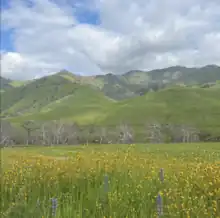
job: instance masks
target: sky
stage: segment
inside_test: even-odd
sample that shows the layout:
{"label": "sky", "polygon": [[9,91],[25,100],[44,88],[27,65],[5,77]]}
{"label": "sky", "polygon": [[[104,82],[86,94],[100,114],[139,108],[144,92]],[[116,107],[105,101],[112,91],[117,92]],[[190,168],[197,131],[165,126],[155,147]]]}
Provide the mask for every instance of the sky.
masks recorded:
{"label": "sky", "polygon": [[121,74],[134,69],[148,70],[178,65],[191,66],[203,66],[209,64],[215,64],[220,65],[220,0],[118,0],[2,0],[1,9],[1,76],[13,79],[29,79],[41,77],[64,69],[77,74],[86,75],[104,74],[108,73]]}

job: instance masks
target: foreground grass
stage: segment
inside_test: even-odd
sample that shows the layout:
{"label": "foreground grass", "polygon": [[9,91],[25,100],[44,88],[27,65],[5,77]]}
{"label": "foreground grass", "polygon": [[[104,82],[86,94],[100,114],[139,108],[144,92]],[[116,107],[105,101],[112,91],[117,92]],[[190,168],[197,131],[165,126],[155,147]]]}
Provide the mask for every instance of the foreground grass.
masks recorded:
{"label": "foreground grass", "polygon": [[[220,144],[175,144],[171,145],[142,145],[132,146],[104,145],[88,147],[65,147],[41,148],[43,147],[8,149],[3,149],[3,169],[1,181],[2,193],[2,217],[63,217],[96,218],[103,217],[127,218],[158,217],[157,206],[163,206],[163,213],[160,217],[208,217],[212,218],[220,217],[220,207],[218,199],[220,198]],[[164,171],[164,182],[162,176],[157,175],[162,167]],[[157,201],[158,194],[162,198],[162,202]]]}

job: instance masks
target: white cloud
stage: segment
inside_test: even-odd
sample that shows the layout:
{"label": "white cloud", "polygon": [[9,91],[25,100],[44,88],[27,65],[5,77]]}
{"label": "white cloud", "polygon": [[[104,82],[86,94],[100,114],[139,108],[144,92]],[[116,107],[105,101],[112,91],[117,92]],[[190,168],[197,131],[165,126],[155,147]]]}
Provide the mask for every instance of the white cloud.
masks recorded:
{"label": "white cloud", "polygon": [[[2,23],[4,28],[13,28],[14,32],[14,42],[15,52],[4,52],[1,59],[3,76],[27,79],[57,71],[64,68],[76,73],[81,72],[88,75],[93,74],[99,74],[108,72],[119,73],[134,69],[149,69],[177,65],[199,66],[209,64],[220,64],[220,2],[216,0],[204,1],[206,0],[168,0],[164,1],[156,0],[90,0],[76,1],[75,4],[70,4],[71,1],[63,1],[35,0],[29,1],[29,6],[21,0],[15,0],[9,9],[3,11],[2,16],[3,20]],[[92,12],[97,13],[100,17],[100,25],[84,24],[80,23],[77,16],[81,10],[85,15]]]}
{"label": "white cloud", "polygon": [[6,52],[8,53],[3,52],[1,58],[1,70],[3,74],[3,75],[7,75],[9,77],[17,77],[16,72],[21,71],[22,71],[24,66],[25,66],[26,62],[25,58],[20,55],[19,53],[13,52]]}

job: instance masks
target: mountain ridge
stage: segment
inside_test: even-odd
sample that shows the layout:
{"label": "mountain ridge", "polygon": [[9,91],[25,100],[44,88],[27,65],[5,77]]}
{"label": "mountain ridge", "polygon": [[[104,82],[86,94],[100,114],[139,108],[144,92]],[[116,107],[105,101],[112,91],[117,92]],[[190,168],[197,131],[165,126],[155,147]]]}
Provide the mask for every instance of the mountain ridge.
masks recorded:
{"label": "mountain ridge", "polygon": [[[103,76],[111,74],[112,75],[124,76],[130,74],[138,72],[146,73],[150,73],[158,71],[162,71],[171,70],[171,71],[176,70],[174,71],[182,69],[189,70],[198,70],[210,68],[213,69],[220,69],[220,66],[215,64],[210,64],[199,67],[188,67],[181,65],[176,65],[163,68],[157,68],[149,70],[143,70],[135,69],[125,72],[121,74],[108,73],[106,74],[99,74],[92,76],[84,76],[77,74],[75,74],[70,71],[63,69],[51,75],[60,74],[71,74],[77,77],[96,77]],[[7,77],[0,76],[0,80],[2,79],[10,81],[10,82],[14,80],[13,79],[5,78]],[[43,77],[47,77],[47,75],[45,75],[39,78],[39,79]],[[25,80],[20,80],[23,81],[27,81]],[[33,80],[35,79],[30,79]]]}
{"label": "mountain ridge", "polygon": [[[193,86],[205,88],[210,87],[217,87],[217,81],[220,81],[220,67],[216,65],[208,65],[201,68],[189,68],[182,66],[174,66],[166,68],[151,70],[153,71],[139,71],[133,70],[123,74],[123,75],[108,74],[104,75],[88,76],[82,76],[74,74],[66,70],[62,70],[55,74],[23,82],[14,81],[0,77],[1,83],[3,90],[1,93],[1,111],[7,110],[13,106],[17,108],[16,112],[25,112],[24,108],[30,109],[36,111],[30,105],[34,106],[40,109],[46,104],[64,97],[74,92],[74,87],[87,86],[101,92],[106,96],[117,101],[143,95],[148,92],[155,91],[168,87],[177,86],[188,86],[193,87]],[[27,98],[29,102],[27,105]]]}
{"label": "mountain ridge", "polygon": [[166,123],[188,124],[210,133],[216,134],[220,134],[220,128],[219,124],[220,116],[220,67],[209,65],[202,68],[188,68],[180,66],[176,66],[164,69],[156,69],[150,72],[132,70],[122,75],[116,75],[112,74],[92,76],[80,76],[65,70],[60,71],[55,74],[24,82],[5,80],[1,77],[8,87],[4,91],[0,93],[1,99],[1,118],[10,122],[19,124],[27,120],[39,120],[43,121],[54,120],[62,120],[66,122],[76,122],[82,125],[87,125],[116,126],[124,122],[135,127],[139,133],[143,131],[145,123],[151,120]]}

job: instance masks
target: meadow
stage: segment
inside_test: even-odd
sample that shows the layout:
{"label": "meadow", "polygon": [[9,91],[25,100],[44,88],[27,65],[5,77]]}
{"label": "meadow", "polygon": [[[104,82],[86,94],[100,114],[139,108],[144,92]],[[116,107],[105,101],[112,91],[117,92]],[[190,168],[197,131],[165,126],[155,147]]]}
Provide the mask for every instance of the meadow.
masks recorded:
{"label": "meadow", "polygon": [[1,148],[1,194],[2,198],[1,207],[1,216],[12,218],[47,218],[51,217],[72,218],[139,218],[164,217],[195,218],[220,218],[220,143],[197,143],[193,144],[153,144],[131,145],[102,145],[38,147]]}

